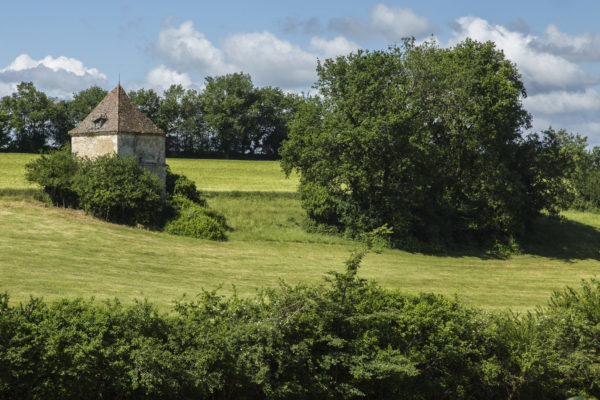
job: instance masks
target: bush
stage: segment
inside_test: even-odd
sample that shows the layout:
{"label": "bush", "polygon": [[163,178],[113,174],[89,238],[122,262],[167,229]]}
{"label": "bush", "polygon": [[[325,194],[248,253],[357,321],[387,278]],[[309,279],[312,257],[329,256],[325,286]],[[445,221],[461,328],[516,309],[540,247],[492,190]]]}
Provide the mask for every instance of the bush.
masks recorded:
{"label": "bush", "polygon": [[155,225],[159,224],[165,201],[162,197],[162,186],[157,176],[145,170],[137,161],[135,157],[127,157],[123,158],[116,155],[105,155],[93,160],[85,160],[76,181],[75,186],[80,199],[80,204],[85,211],[97,217],[108,221],[129,224]]}
{"label": "bush", "polygon": [[177,235],[214,240],[227,240],[225,232],[227,228],[225,216],[213,210],[203,207],[184,197],[179,196],[174,198],[177,216],[167,224],[165,230],[169,233]]}
{"label": "bush", "polygon": [[206,201],[201,197],[200,193],[197,189],[195,183],[184,175],[174,174],[167,165],[166,184],[166,194],[170,197],[179,196],[184,197],[204,207],[206,206]]}
{"label": "bush", "polygon": [[361,254],[348,261],[346,272],[330,274],[327,286],[281,286],[245,299],[205,291],[196,298],[180,300],[169,314],[160,314],[147,302],[124,307],[117,300],[101,304],[80,299],[62,300],[49,305],[36,298],[18,306],[9,305],[7,295],[0,295],[0,399],[118,398],[125,399],[214,399],[218,398],[261,399],[532,399],[564,399],[573,395],[600,396],[600,282],[586,281],[580,290],[567,289],[554,295],[546,308],[521,317],[506,313],[494,315],[456,300],[433,294],[408,295],[382,288],[355,275]]}
{"label": "bush", "polygon": [[74,183],[80,167],[79,161],[71,152],[70,146],[66,146],[61,149],[51,152],[47,155],[41,155],[41,157],[26,164],[26,180],[39,184],[47,195],[53,205],[65,207],[78,207],[78,195],[74,187]]}

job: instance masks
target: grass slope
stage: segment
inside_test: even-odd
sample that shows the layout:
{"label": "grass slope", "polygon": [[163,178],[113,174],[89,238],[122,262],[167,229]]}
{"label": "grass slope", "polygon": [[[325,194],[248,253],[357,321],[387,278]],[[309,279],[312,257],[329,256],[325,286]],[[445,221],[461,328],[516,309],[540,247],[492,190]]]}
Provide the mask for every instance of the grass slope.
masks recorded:
{"label": "grass slope", "polygon": [[[307,233],[301,228],[303,214],[294,191],[297,181],[284,179],[277,162],[212,160],[167,160],[174,172],[183,173],[193,178],[207,194],[210,205],[225,214],[233,229],[228,242],[220,243],[179,237],[101,222],[76,211],[46,207],[31,200],[30,187],[21,177],[28,155],[0,154],[0,289],[8,292],[15,301],[26,300],[31,294],[49,299],[65,296],[94,296],[101,299],[115,297],[128,301],[145,297],[165,308],[184,293],[193,294],[223,285],[222,293],[231,293],[234,285],[240,295],[248,295],[259,288],[278,285],[280,280],[288,282],[320,282],[327,271],[342,270],[344,261],[357,243],[340,237]],[[509,307],[516,310],[530,309],[545,302],[552,290],[568,285],[576,285],[580,279],[598,275],[600,271],[600,215],[568,211],[563,221],[540,219],[538,233],[528,241],[525,254],[505,260],[489,258],[480,253],[436,256],[391,250],[367,255],[360,272],[363,277],[375,279],[382,285],[408,292],[430,291],[451,295],[455,294],[478,305],[490,308]]]}

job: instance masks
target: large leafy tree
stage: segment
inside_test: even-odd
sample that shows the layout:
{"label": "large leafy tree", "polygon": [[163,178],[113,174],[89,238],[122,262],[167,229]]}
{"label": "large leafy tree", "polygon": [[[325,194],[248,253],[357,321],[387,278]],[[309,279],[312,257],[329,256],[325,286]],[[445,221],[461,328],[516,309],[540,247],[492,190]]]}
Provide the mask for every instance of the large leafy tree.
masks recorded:
{"label": "large leafy tree", "polygon": [[69,142],[70,138],[67,132],[76,126],[71,114],[70,109],[71,101],[63,100],[59,100],[54,103],[49,111],[52,128],[51,135],[51,144],[55,147],[59,147]]}
{"label": "large leafy tree", "polygon": [[97,85],[73,94],[73,100],[69,102],[69,112],[72,125],[75,126],[82,122],[90,113],[104,98],[108,92]]}
{"label": "large leafy tree", "polygon": [[34,152],[45,147],[50,139],[52,130],[51,116],[53,107],[53,101],[44,93],[36,89],[33,83],[29,82],[22,82],[17,87],[17,91],[10,96],[3,97],[0,103],[0,113],[6,127],[7,123],[13,137],[10,145],[15,151]]}
{"label": "large leafy tree", "polygon": [[191,154],[198,154],[207,148],[207,140],[204,127],[202,104],[198,92],[192,89],[185,89],[180,85],[172,85],[169,89],[164,92],[164,96],[161,102],[158,110],[158,114],[155,121],[159,127],[165,131],[166,135],[166,145],[168,153]]}
{"label": "large leafy tree", "polygon": [[[522,131],[530,126],[530,115],[522,108],[522,100],[526,93],[517,70],[493,44],[467,40],[452,48],[441,49],[433,41],[418,45],[411,41],[385,51],[362,51],[320,63],[317,70],[319,78],[315,86],[321,94],[300,107],[295,119],[290,124],[289,140],[284,143],[282,166],[287,173],[296,168],[301,174],[301,196],[303,205],[312,219],[354,233],[370,230],[387,224],[392,227],[396,240],[406,243],[414,241],[453,242],[476,239],[505,241],[524,232],[531,221],[544,207],[555,211],[550,204],[554,197],[543,194],[542,182],[553,182],[561,163],[566,162],[556,151],[556,142],[537,136],[523,138]],[[552,159],[555,169],[546,168],[538,160],[543,156]]]}
{"label": "large leafy tree", "polygon": [[133,104],[137,106],[139,110],[149,118],[155,123],[158,123],[159,111],[160,111],[161,99],[159,95],[152,89],[147,90],[142,88],[136,91],[131,91],[127,94]]}
{"label": "large leafy tree", "polygon": [[235,73],[217,77],[207,77],[205,90],[202,97],[206,123],[212,137],[213,145],[216,150],[223,153],[228,157],[237,154],[249,153],[251,142],[250,138],[256,135],[258,110],[257,105],[257,94],[249,75],[240,73]]}
{"label": "large leafy tree", "polygon": [[257,104],[254,106],[257,110],[255,126],[250,135],[250,151],[255,154],[259,153],[264,155],[273,157],[279,155],[279,149],[283,140],[287,138],[288,126],[289,121],[294,117],[296,108],[304,100],[301,96],[290,94],[285,94],[280,88],[266,87],[256,89],[257,97]]}
{"label": "large leafy tree", "polygon": [[296,96],[284,94],[279,88],[268,87],[258,88],[253,85],[250,75],[241,73],[235,73],[222,76],[206,78],[206,88],[202,95],[204,114],[204,119],[210,135],[213,149],[228,156],[250,154],[260,154],[268,156],[277,156],[281,141],[287,137],[287,123],[292,118],[294,108],[300,99]]}

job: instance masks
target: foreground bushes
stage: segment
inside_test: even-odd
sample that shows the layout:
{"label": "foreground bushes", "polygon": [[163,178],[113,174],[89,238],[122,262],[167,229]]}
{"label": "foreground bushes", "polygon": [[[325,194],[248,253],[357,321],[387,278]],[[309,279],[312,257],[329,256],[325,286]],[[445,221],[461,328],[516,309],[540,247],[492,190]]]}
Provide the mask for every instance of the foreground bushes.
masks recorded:
{"label": "foreground bushes", "polygon": [[357,258],[352,259],[345,274],[333,274],[327,286],[284,286],[250,298],[222,297],[213,292],[203,292],[197,299],[180,301],[169,315],[160,315],[148,302],[126,307],[114,300],[103,305],[77,299],[47,304],[35,298],[25,305],[10,306],[6,295],[0,297],[0,398],[62,399],[66,398],[239,399],[392,399],[562,399],[575,394],[600,394],[599,337],[600,283],[591,280],[579,291],[567,290],[554,296],[544,311],[521,318],[508,314],[494,315],[441,296],[430,294],[411,296],[384,289],[356,277]]}

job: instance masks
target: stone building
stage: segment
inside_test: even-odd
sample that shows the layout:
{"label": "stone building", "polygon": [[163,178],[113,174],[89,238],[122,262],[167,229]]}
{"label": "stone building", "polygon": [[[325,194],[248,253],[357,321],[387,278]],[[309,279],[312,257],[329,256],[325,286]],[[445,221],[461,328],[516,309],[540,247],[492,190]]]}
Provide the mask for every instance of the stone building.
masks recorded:
{"label": "stone building", "polygon": [[115,153],[121,156],[136,156],[141,165],[147,170],[156,174],[164,184],[166,176],[165,151],[165,134],[147,117],[141,113],[128,97],[119,83],[82,122],[75,128],[68,132],[71,136],[72,152],[79,156],[93,158],[102,155]]}

